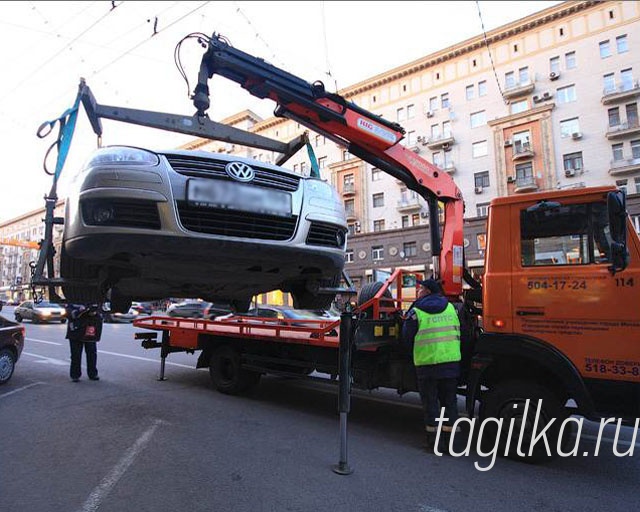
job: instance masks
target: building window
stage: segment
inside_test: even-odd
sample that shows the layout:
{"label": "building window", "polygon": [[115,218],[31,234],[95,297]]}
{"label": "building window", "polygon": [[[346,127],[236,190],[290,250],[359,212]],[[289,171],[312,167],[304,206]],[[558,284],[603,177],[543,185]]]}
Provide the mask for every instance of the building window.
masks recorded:
{"label": "building window", "polygon": [[416,226],[420,224],[420,215],[419,213],[415,213],[411,215],[411,221],[413,226]]}
{"label": "building window", "polygon": [[616,187],[625,192],[625,195],[627,192],[627,185],[628,181],[627,179],[623,179],[621,180],[616,180]]}
{"label": "building window", "polygon": [[558,104],[572,102],[577,100],[575,88],[575,85],[571,85],[557,89],[557,93],[556,98]]}
{"label": "building window", "polygon": [[409,218],[409,216],[407,215],[403,215],[401,218],[401,224],[402,228],[406,228],[410,227]]}
{"label": "building window", "polygon": [[409,242],[403,243],[403,248],[404,256],[405,258],[414,257],[417,255],[417,244],[414,240],[413,242]]}
{"label": "building window", "polygon": [[632,69],[630,68],[621,71],[621,87],[622,91],[625,91],[633,89],[633,80]]}
{"label": "building window", "polygon": [[436,111],[438,108],[438,98],[436,97],[431,97],[429,100],[429,110],[432,111]]}
{"label": "building window", "polygon": [[487,82],[485,81],[480,81],[478,84],[478,97],[482,97],[486,95],[487,93]]}
{"label": "building window", "polygon": [[301,174],[305,175],[307,170],[307,162],[301,162],[300,167]]}
{"label": "building window", "polygon": [[442,162],[441,153],[439,152],[434,152],[432,155],[432,163],[437,166],[440,167],[442,167]]}
{"label": "building window", "polygon": [[583,168],[583,161],[582,152],[576,152],[572,153],[563,155],[563,166],[565,171],[571,171],[569,170],[577,171],[581,171]]}
{"label": "building window", "polygon": [[379,169],[374,167],[374,168],[371,169],[371,180],[373,181],[377,181],[381,180],[382,176],[382,171]]}
{"label": "building window", "polygon": [[327,157],[320,157],[318,160],[318,165],[320,169],[324,169],[326,166],[327,161]]}
{"label": "building window", "polygon": [[619,108],[615,107],[613,108],[608,109],[608,115],[609,127],[619,126],[620,122],[620,117]]}
{"label": "building window", "polygon": [[516,85],[515,78],[515,73],[512,71],[505,73],[505,88],[511,88],[515,86]]}
{"label": "building window", "polygon": [[550,72],[554,73],[558,73],[560,70],[560,58],[558,56],[550,58]]}
{"label": "building window", "polygon": [[383,207],[384,205],[384,193],[377,193],[372,196],[373,207]]}
{"label": "building window", "polygon": [[443,137],[446,138],[451,137],[451,122],[449,121],[444,121],[442,124],[443,133]]}
{"label": "building window", "polygon": [[635,177],[634,179],[635,193],[638,194],[640,193],[640,177]]}
{"label": "building window", "polygon": [[599,43],[599,47],[600,57],[602,58],[606,58],[610,56],[611,56],[611,50],[609,40],[607,40]]}
{"label": "building window", "polygon": [[576,60],[576,56],[575,52],[569,52],[565,54],[565,65],[567,70],[576,68],[577,65]]}
{"label": "building window", "polygon": [[412,147],[416,145],[416,132],[414,131],[408,131],[407,134],[406,140],[406,144],[408,147]]}
{"label": "building window", "polygon": [[532,182],[534,177],[533,172],[533,167],[532,162],[527,162],[520,164],[516,165],[516,179],[518,184],[528,184]]}
{"label": "building window", "polygon": [[510,107],[511,109],[511,114],[517,114],[522,112],[528,109],[528,100],[524,99],[516,102],[511,103]]}
{"label": "building window", "polygon": [[488,214],[489,203],[478,203],[476,206],[476,211],[477,217],[486,217]]}
{"label": "building window", "polygon": [[343,175],[343,189],[352,188],[354,187],[355,180],[354,178],[354,174],[347,174]]}
{"label": "building window", "polygon": [[436,140],[440,138],[441,131],[440,129],[440,125],[438,124],[434,124],[436,125],[431,125],[431,139]]}
{"label": "building window", "polygon": [[560,121],[560,131],[561,137],[571,137],[572,134],[580,131],[578,118],[574,118]]}
{"label": "building window", "polygon": [[398,122],[403,121],[406,119],[405,113],[405,109],[403,107],[397,109],[397,120]]}
{"label": "building window", "polygon": [[474,173],[474,179],[475,187],[488,188],[490,185],[489,177],[489,173],[488,171],[484,171],[482,172]]}
{"label": "building window", "polygon": [[615,91],[615,78],[613,73],[611,73],[603,76],[603,81],[604,93],[607,94]]}
{"label": "building window", "polygon": [[385,227],[385,220],[383,219],[377,219],[379,220],[374,220],[373,225],[373,231],[375,232],[379,232],[384,231]]}
{"label": "building window", "polygon": [[382,246],[373,246],[372,249],[372,260],[375,261],[380,261],[384,259],[384,247]]}
{"label": "building window", "polygon": [[619,54],[624,53],[628,51],[627,37],[626,35],[622,35],[617,37],[616,38],[616,45],[617,53]]}
{"label": "building window", "polygon": [[632,104],[627,104],[625,108],[626,112],[627,122],[630,127],[638,127],[638,112],[637,103],[630,103]]}
{"label": "building window", "polygon": [[450,104],[449,100],[449,96],[448,93],[445,93],[441,94],[441,106],[444,110],[444,108],[449,108]]}
{"label": "building window", "polygon": [[415,117],[416,113],[415,105],[412,104],[407,106],[407,119],[410,119]]}
{"label": "building window", "polygon": [[618,161],[623,160],[623,143],[619,143],[617,144],[613,144],[612,147],[612,151],[613,159],[614,161]]}
{"label": "building window", "polygon": [[485,141],[480,141],[472,144],[472,156],[473,158],[477,158],[485,156],[487,156],[488,152],[488,147],[486,139]]}
{"label": "building window", "polygon": [[630,144],[631,144],[632,156],[633,159],[640,159],[640,139],[638,140],[632,140]]}
{"label": "building window", "polygon": [[471,128],[475,128],[486,124],[486,112],[483,110],[478,112],[470,114],[470,120]]}
{"label": "building window", "polygon": [[471,100],[474,99],[474,85],[470,85],[466,87],[466,98],[467,100]]}
{"label": "building window", "polygon": [[476,235],[477,247],[479,251],[485,251],[486,249],[486,233],[481,233]]}
{"label": "building window", "polygon": [[352,249],[347,249],[345,253],[345,262],[348,263],[352,263],[354,260],[354,250]]}
{"label": "building window", "polygon": [[316,135],[315,138],[315,147],[318,147],[322,145],[325,145],[326,141],[326,140],[325,136],[320,135]]}
{"label": "building window", "polygon": [[344,201],[345,210],[347,217],[354,216],[355,212],[355,200],[353,199],[349,199]]}
{"label": "building window", "polygon": [[529,76],[528,67],[523,67],[518,70],[518,80],[520,85],[527,83],[529,80]]}

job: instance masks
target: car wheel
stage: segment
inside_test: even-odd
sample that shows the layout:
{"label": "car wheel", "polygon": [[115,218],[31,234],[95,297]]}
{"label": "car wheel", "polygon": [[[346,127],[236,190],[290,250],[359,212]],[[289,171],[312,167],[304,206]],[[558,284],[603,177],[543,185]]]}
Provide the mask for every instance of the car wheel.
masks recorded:
{"label": "car wheel", "polygon": [[[361,306],[373,298],[384,285],[384,283],[380,282],[367,283],[367,284],[363,286],[359,294],[358,293],[357,305]],[[371,306],[362,311],[363,318],[373,318],[373,306]],[[392,298],[391,292],[387,289],[382,296],[390,299]]]}
{"label": "car wheel", "polygon": [[[60,274],[63,279],[87,279],[96,278],[98,274],[98,269],[79,260],[71,257],[67,254],[63,244],[60,257]],[[102,296],[97,289],[89,286],[67,285],[63,285],[62,290],[66,300],[73,303],[86,304],[98,303],[102,301]]]}
{"label": "car wheel", "polygon": [[11,377],[14,371],[16,360],[16,358],[12,351],[8,349],[2,349],[0,352],[0,385],[5,384]]}
{"label": "car wheel", "polygon": [[15,320],[20,323],[23,321],[23,317],[19,314],[15,314]]}
{"label": "car wheel", "polygon": [[247,299],[235,299],[230,302],[231,308],[236,312],[240,313],[244,313],[248,312],[251,306],[251,298]]}
{"label": "car wheel", "polygon": [[223,345],[215,349],[211,357],[210,364],[210,374],[214,387],[219,391],[225,394],[234,395],[244,392],[258,384],[261,374],[243,369],[241,365],[240,353],[232,347],[228,345]]}
{"label": "car wheel", "polygon": [[[507,458],[533,463],[547,462],[558,456],[557,450],[561,424],[569,416],[562,401],[550,389],[531,381],[513,380],[494,384],[488,392],[483,396],[479,413],[481,420],[488,418],[496,418],[504,423],[500,431],[496,422],[486,422],[482,437],[483,449],[492,449],[497,445],[499,454],[508,453]],[[546,431],[546,438],[549,444],[549,451],[547,451],[543,438],[538,441],[529,455],[535,419],[537,413],[539,400],[541,400],[538,423],[535,432],[540,433],[550,421],[555,420]],[[561,447],[565,445],[571,432],[565,429]],[[513,430],[517,435],[508,436],[512,420],[514,425]],[[525,406],[528,398],[529,406],[525,418]],[[522,455],[518,455],[518,443],[520,446]],[[506,452],[507,442],[509,441],[508,452]]]}
{"label": "car wheel", "polygon": [[64,318],[60,320],[61,325],[62,324],[65,324],[66,322],[66,318],[65,320]]}
{"label": "car wheel", "polygon": [[132,301],[131,297],[124,296],[119,293],[117,289],[112,288],[109,294],[110,308],[112,313],[127,313],[131,307]]}
{"label": "car wheel", "polygon": [[37,315],[33,315],[31,319],[32,323],[35,324],[39,324],[40,322],[40,320],[38,316]]}
{"label": "car wheel", "polygon": [[[295,287],[291,290],[293,301],[293,305],[295,309],[318,309],[325,310],[330,307],[335,298],[335,293],[313,293],[309,288],[305,282],[300,286]],[[325,287],[336,288],[339,284],[341,275],[339,274],[330,279],[323,280],[319,283],[319,287]]]}

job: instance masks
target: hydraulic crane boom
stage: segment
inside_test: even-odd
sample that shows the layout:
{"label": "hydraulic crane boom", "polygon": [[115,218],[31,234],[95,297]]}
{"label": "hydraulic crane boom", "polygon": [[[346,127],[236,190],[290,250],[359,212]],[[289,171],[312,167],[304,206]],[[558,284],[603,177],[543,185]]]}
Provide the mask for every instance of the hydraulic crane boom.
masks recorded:
{"label": "hydraulic crane boom", "polygon": [[[352,154],[395,177],[422,196],[429,204],[431,242],[434,276],[440,279],[447,295],[458,297],[462,291],[463,261],[463,199],[460,191],[450,176],[399,143],[406,132],[402,127],[364,109],[334,93],[326,92],[321,82],[309,83],[260,59],[232,47],[220,36],[214,33],[203,56],[193,99],[198,116],[204,116],[210,105],[208,79],[216,74],[236,82],[254,96],[273,100],[277,105],[273,114],[293,120],[343,146]],[[441,242],[439,225],[438,202],[444,203],[445,219]]]}

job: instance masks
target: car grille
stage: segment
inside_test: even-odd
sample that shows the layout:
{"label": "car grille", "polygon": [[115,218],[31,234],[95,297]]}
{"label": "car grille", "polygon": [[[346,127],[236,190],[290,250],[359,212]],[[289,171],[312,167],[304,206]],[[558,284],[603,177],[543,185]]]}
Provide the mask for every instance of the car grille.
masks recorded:
{"label": "car grille", "polygon": [[177,201],[177,208],[180,220],[185,229],[196,232],[224,236],[255,239],[285,241],[293,238],[297,222],[297,216],[287,217],[260,214],[249,212],[240,212],[226,209],[195,207],[190,205],[185,201]]}
{"label": "car grille", "polygon": [[106,226],[127,227],[159,230],[161,227],[160,219],[156,202],[147,200],[132,200],[112,198],[110,199],[89,199],[82,201],[82,212],[83,220],[86,225],[99,226]]}
{"label": "car grille", "polygon": [[[344,246],[345,237],[346,237],[344,228],[331,224],[315,222],[312,222],[307,238],[306,243],[310,245],[316,245],[340,248]],[[339,243],[338,239],[339,239],[343,242]]]}
{"label": "car grille", "polygon": [[[191,177],[221,179],[225,180],[234,181],[225,171],[225,167],[228,162],[193,156],[179,155],[164,155],[175,172]],[[255,177],[251,182],[253,185],[288,191],[294,191],[298,189],[300,178],[296,176],[278,172],[270,169],[258,167],[251,165],[255,172]]]}

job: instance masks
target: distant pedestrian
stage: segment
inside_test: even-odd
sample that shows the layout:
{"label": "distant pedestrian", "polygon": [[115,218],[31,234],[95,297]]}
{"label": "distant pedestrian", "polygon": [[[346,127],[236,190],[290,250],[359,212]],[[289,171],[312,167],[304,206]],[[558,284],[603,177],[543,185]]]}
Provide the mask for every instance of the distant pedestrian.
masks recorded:
{"label": "distant pedestrian", "polygon": [[442,428],[444,443],[448,443],[452,430],[452,426],[458,417],[457,406],[457,381],[460,374],[461,351],[460,346],[460,324],[456,311],[444,295],[440,283],[432,279],[417,282],[417,298],[408,313],[403,326],[403,339],[405,343],[413,343],[413,356],[419,391],[424,411],[424,420],[427,437],[427,449],[434,450],[437,431],[436,419],[439,415],[441,408],[445,408],[447,421]]}
{"label": "distant pedestrian", "polygon": [[78,382],[82,374],[81,365],[83,348],[86,355],[86,364],[88,378],[95,381],[99,380],[97,365],[97,348],[96,343],[101,339],[102,325],[103,321],[99,307],[95,305],[88,306],[84,305],[69,304],[66,309],[67,313],[67,329],[66,338],[69,339],[71,355],[70,377],[73,382]]}

